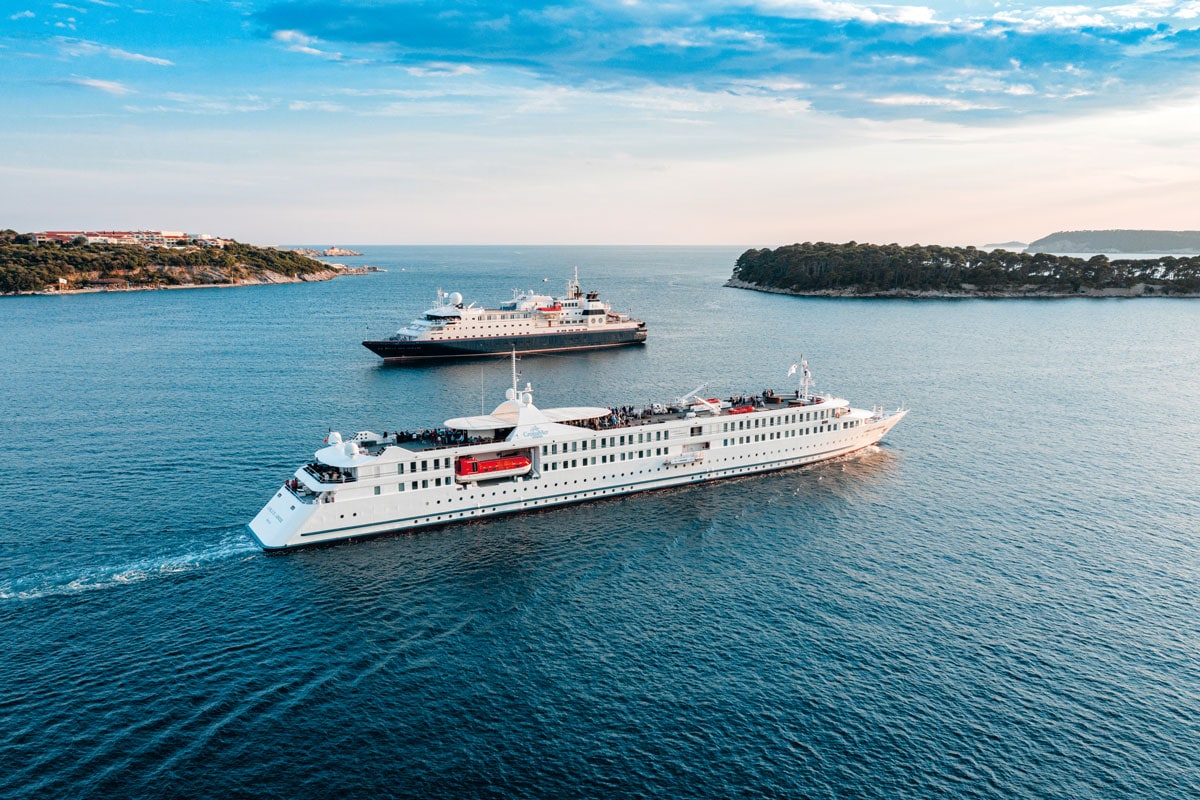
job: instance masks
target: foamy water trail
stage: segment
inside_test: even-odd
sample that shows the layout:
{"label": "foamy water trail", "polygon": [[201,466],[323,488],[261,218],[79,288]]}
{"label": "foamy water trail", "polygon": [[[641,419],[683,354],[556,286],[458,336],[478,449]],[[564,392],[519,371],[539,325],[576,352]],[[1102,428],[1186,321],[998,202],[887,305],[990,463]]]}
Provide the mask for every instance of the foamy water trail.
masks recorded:
{"label": "foamy water trail", "polygon": [[36,573],[0,580],[0,601],[34,600],[46,597],[61,596],[121,587],[194,571],[230,558],[258,553],[258,548],[239,531],[228,533],[217,542],[207,547],[157,555],[124,565],[90,567],[73,572],[56,574]]}

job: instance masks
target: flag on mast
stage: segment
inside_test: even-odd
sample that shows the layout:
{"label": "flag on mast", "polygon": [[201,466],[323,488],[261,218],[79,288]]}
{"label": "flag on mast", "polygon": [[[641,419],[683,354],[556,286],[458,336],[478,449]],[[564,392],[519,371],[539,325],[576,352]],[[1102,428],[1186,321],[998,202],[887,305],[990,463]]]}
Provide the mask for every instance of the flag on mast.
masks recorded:
{"label": "flag on mast", "polygon": [[797,372],[798,366],[797,364],[792,364],[787,374],[788,378],[789,377]]}

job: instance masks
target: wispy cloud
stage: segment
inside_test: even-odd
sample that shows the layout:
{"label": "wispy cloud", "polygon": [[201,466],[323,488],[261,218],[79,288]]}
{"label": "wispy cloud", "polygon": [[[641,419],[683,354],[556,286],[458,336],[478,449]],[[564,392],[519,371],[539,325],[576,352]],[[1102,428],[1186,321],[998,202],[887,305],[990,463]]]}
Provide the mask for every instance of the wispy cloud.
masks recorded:
{"label": "wispy cloud", "polygon": [[30,10],[25,10],[13,14],[9,16],[9,19],[14,21],[22,19],[32,19],[36,17],[35,13]]}
{"label": "wispy cloud", "polygon": [[288,109],[292,111],[316,111],[334,113],[339,113],[347,111],[346,107],[340,104],[328,101],[293,101],[288,105]]}
{"label": "wispy cloud", "polygon": [[86,88],[93,89],[109,94],[119,96],[134,94],[135,90],[120,82],[93,78],[77,77],[66,79],[65,83]]}
{"label": "wispy cloud", "polygon": [[75,57],[102,56],[118,60],[147,63],[162,66],[173,66],[173,62],[167,59],[131,52],[119,48],[102,45],[94,42],[60,37],[57,41],[60,51],[65,55]]}
{"label": "wispy cloud", "polygon": [[230,97],[225,96],[175,92],[168,92],[160,95],[161,102],[151,105],[126,106],[127,111],[138,113],[167,112],[171,113],[201,115],[225,115],[268,111],[278,107],[278,102],[253,94],[248,94]]}
{"label": "wispy cloud", "polygon": [[298,30],[277,30],[271,35],[274,40],[284,45],[287,50],[339,61],[342,57],[342,54],[322,50],[314,46],[321,43],[317,37],[307,35]]}
{"label": "wispy cloud", "polygon": [[[1122,105],[1169,93],[1200,76],[1200,0],[1145,0],[1113,5],[1002,6],[974,16],[944,18],[931,6],[847,2],[843,0],[701,0],[690,4],[613,3],[597,0],[519,3],[514,0],[448,0],[435,4],[373,0],[306,0],[271,4],[253,17],[273,39],[293,51],[343,60],[334,47],[380,64],[394,64],[414,77],[470,75],[504,69],[554,85],[610,91],[654,85],[712,92],[735,91],[747,85],[775,86],[778,97],[842,115],[887,118],[911,113],[944,119],[997,118],[1066,110],[1064,98],[1080,109]],[[991,76],[986,80],[963,80],[962,74],[972,69]]]}
{"label": "wispy cloud", "polygon": [[421,66],[414,66],[406,68],[407,73],[416,77],[450,77],[477,74],[481,71],[469,65],[434,62]]}

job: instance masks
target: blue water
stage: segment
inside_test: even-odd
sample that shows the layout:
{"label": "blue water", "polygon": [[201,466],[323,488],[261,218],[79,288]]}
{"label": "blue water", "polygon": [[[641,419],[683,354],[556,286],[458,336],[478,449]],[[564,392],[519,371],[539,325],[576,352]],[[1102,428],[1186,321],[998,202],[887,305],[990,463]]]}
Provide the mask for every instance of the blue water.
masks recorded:
{"label": "blue water", "polygon": [[[801,299],[722,288],[740,248],[376,248],[351,262],[381,265],[389,272],[307,285],[0,299],[0,499],[0,797],[421,797],[1192,798],[1200,796],[1200,347],[1200,302],[1181,300],[908,301]],[[560,290],[576,264],[584,284],[649,321],[645,348],[521,361],[540,405],[636,403],[679,396],[706,380],[714,395],[786,387],[786,368],[804,353],[820,385],[860,404],[908,405],[913,411],[877,450],[840,463],[276,556],[262,556],[241,528],[332,427],[345,432],[430,426],[495,403],[510,379],[505,361],[388,369],[358,342],[391,331],[426,308],[436,287],[494,302],[520,286]]]}

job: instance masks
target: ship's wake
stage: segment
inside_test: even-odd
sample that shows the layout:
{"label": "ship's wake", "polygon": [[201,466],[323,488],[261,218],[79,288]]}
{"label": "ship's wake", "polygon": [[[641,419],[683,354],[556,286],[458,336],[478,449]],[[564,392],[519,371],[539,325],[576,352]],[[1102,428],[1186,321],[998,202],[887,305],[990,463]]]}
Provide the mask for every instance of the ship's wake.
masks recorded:
{"label": "ship's wake", "polygon": [[259,549],[238,528],[230,530],[218,541],[206,547],[192,548],[181,552],[160,554],[124,564],[87,567],[64,573],[51,574],[40,572],[0,580],[0,601],[29,600],[117,588],[196,571],[215,563],[238,557],[244,557],[260,553]]}

